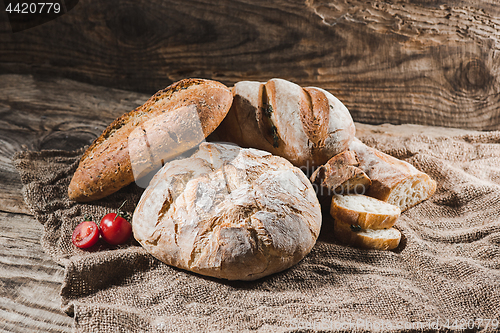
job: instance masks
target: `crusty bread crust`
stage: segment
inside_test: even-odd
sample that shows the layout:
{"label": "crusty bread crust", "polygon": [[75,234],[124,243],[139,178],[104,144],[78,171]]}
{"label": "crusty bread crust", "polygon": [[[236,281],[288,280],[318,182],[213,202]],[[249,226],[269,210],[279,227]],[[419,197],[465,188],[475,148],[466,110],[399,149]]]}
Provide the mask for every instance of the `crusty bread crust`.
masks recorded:
{"label": "crusty bread crust", "polygon": [[[197,113],[196,123],[201,127],[202,136],[206,137],[218,126],[228,112],[232,102],[232,93],[224,84],[215,81],[200,79],[186,79],[175,83],[153,95],[145,104],[115,120],[93,143],[84,154],[68,188],[68,195],[70,199],[83,202],[99,199],[113,193],[134,181],[133,167],[129,155],[129,136],[135,129],[140,128],[145,122],[156,123],[162,123],[166,128],[162,134],[165,139],[173,136],[181,137],[186,130],[181,122],[169,121],[174,117],[182,120],[184,111],[194,109]],[[153,126],[143,128],[145,134],[149,134],[154,141],[160,142],[162,138],[153,132],[147,133]],[[161,161],[164,157],[156,155],[155,160]],[[174,140],[176,144],[183,144],[178,140]],[[151,165],[151,171],[156,165]],[[144,169],[144,175],[148,170]],[[173,115],[168,113],[178,113]]]}
{"label": "crusty bread crust", "polygon": [[436,190],[436,182],[430,178],[427,174],[418,170],[412,165],[406,162],[379,151],[364,144],[359,139],[355,138],[351,143],[349,148],[355,152],[359,161],[359,168],[363,170],[370,179],[372,183],[366,195],[368,195],[397,206],[403,211],[431,197]]}
{"label": "crusty bread crust", "polygon": [[309,104],[304,91],[301,87],[289,81],[278,79],[271,79],[265,85],[265,90],[268,96],[269,112],[269,119],[271,123],[271,136],[273,147],[276,155],[285,157],[294,164],[302,165],[310,156],[310,149],[307,145],[308,138],[303,129],[301,114],[308,112]]}
{"label": "crusty bread crust", "polygon": [[302,88],[298,85],[289,81],[281,79],[272,79],[266,82],[242,81],[236,83],[233,90],[234,102],[226,118],[216,132],[218,139],[235,143],[243,147],[262,149],[285,158],[297,166],[310,168],[324,164],[333,156],[344,151],[354,137],[355,129],[353,121],[347,108],[330,93],[322,89],[314,87]]}
{"label": "crusty bread crust", "polygon": [[336,239],[343,244],[365,249],[380,250],[392,250],[398,247],[401,237],[401,232],[395,228],[376,230],[364,230],[354,231],[350,223],[345,223],[338,219],[334,219],[334,231]]}
{"label": "crusty bread crust", "polygon": [[355,126],[349,111],[341,101],[328,91],[318,87],[310,87],[308,88],[324,94],[328,101],[329,111],[328,130],[327,135],[323,140],[324,146],[317,149],[313,149],[314,154],[313,155],[318,157],[315,160],[315,166],[322,165],[332,157],[346,150],[355,136]]}
{"label": "crusty bread crust", "polygon": [[325,141],[328,136],[330,113],[330,107],[328,98],[323,92],[313,87],[303,88],[304,91],[309,104],[307,108],[302,108],[300,116],[301,117],[301,121],[304,131],[312,145],[312,147],[317,149],[325,147]]}
{"label": "crusty bread crust", "polygon": [[321,226],[321,208],[310,183],[301,170],[295,167],[288,161],[264,151],[253,149],[244,149],[234,146],[209,143],[202,143],[196,153],[190,157],[169,162],[156,174],[142,196],[133,215],[133,233],[138,242],[151,254],[167,264],[205,275],[230,280],[254,280],[290,267],[302,259],[313,247],[319,234]]}
{"label": "crusty bread crust", "polygon": [[334,156],[325,164],[316,169],[310,177],[311,182],[321,187],[318,192],[325,195],[342,194],[348,194],[352,193],[359,194],[365,194],[367,190],[371,185],[371,181],[365,173],[358,167],[359,163],[354,152],[350,150],[347,150]]}
{"label": "crusty bread crust", "polygon": [[257,119],[258,115],[258,111],[264,108],[263,104],[264,99],[263,95],[264,91],[264,86],[261,82],[253,81],[242,81],[237,83],[231,88],[233,96],[233,101],[230,110],[222,122],[218,129],[215,130],[216,141],[224,141],[236,143],[243,146],[248,146],[252,142],[258,143],[258,147],[253,147],[268,151],[273,146],[268,141],[262,140],[262,136]]}
{"label": "crusty bread crust", "polygon": [[353,194],[354,195],[334,195],[331,202],[330,213],[332,217],[345,223],[363,229],[371,229],[375,230],[380,229],[386,229],[392,227],[399,217],[401,212],[398,207],[371,197]]}

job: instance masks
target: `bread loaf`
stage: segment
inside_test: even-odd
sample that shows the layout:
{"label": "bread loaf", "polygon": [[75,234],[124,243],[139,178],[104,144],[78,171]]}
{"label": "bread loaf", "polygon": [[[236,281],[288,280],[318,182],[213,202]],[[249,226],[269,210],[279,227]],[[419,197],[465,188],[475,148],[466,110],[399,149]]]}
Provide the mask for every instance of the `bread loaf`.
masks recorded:
{"label": "bread loaf", "polygon": [[334,231],[337,240],[345,244],[352,246],[366,249],[381,250],[391,250],[397,248],[401,239],[401,232],[395,228],[371,230],[373,229],[359,229],[353,228],[353,226],[338,219],[335,219]]}
{"label": "bread loaf", "polygon": [[310,177],[311,182],[319,186],[318,194],[329,195],[338,194],[342,195],[347,194],[365,194],[371,183],[371,181],[363,171],[357,167],[359,163],[354,152],[350,150],[347,150],[334,156],[325,164],[316,169]]}
{"label": "bread loaf", "polygon": [[202,143],[196,153],[190,157],[169,162],[154,176],[136,208],[132,221],[134,237],[147,251],[160,260],[170,265],[205,275],[230,280],[253,280],[281,271],[294,265],[310,252],[319,234],[321,226],[321,210],[315,193],[309,181],[302,171],[286,160],[264,151],[220,144]]}
{"label": "bread loaf", "polygon": [[418,170],[413,166],[406,162],[379,151],[366,145],[356,138],[350,144],[350,149],[356,153],[359,161],[359,168],[365,172],[372,182],[367,192],[368,195],[397,206],[403,211],[427,199],[433,195],[436,189],[436,182],[430,178],[427,174]]}
{"label": "bread loaf", "polygon": [[366,229],[386,229],[392,227],[400,216],[401,210],[396,206],[368,196],[352,194],[353,195],[334,195],[331,202],[330,213],[334,218],[343,222],[351,225],[355,228]]}
{"label": "bread loaf", "polygon": [[228,112],[232,102],[232,92],[223,84],[215,81],[199,79],[184,79],[156,93],[145,104],[115,120],[87,150],[83,156],[68,188],[69,199],[84,202],[102,198],[131,183],[136,179],[160,167],[170,158],[197,145],[217,127]]}
{"label": "bread loaf", "polygon": [[340,101],[327,91],[314,87],[302,88],[297,84],[281,79],[272,79],[265,83],[252,81],[243,81],[236,83],[233,89],[234,101],[230,111],[225,119],[217,130],[217,137],[221,140],[236,143],[240,146],[261,149],[283,157],[292,162],[295,166],[311,168],[326,163],[331,157],[344,151],[354,137],[355,129],[353,121],[348,110]]}

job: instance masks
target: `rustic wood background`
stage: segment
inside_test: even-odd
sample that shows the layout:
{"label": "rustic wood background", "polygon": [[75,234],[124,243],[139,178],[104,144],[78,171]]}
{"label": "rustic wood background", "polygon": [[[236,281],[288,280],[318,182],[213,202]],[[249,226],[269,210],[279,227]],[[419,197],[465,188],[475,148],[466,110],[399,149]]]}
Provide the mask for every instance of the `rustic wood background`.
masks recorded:
{"label": "rustic wood background", "polygon": [[410,123],[488,130],[500,129],[499,88],[500,5],[497,0],[411,0],[399,1],[327,0],[256,1],[244,0],[198,1],[170,0],[81,0],[69,13],[43,25],[13,34],[7,21],[3,19],[0,28],[0,72],[64,77],[93,84],[151,94],[177,80],[188,77],[214,78],[230,85],[240,80],[266,80],[273,77],[281,77],[303,85],[312,85],[326,88],[347,105],[356,121],[376,124],[388,122],[395,124]]}
{"label": "rustic wood background", "polygon": [[[43,25],[13,34],[1,3],[0,20],[0,332],[71,332],[72,320],[60,311],[59,292],[64,270],[43,253],[39,240],[42,227],[33,219],[22,198],[20,180],[11,160],[15,152],[28,149],[75,149],[90,143],[113,119],[143,103],[151,94],[177,80],[188,77],[213,78],[229,85],[241,80],[266,80],[273,77],[285,78],[303,85],[313,85],[328,89],[347,105],[356,121],[364,123],[418,124],[484,130],[500,130],[499,85],[500,5],[497,0],[471,1],[452,0],[362,1],[350,0],[259,1],[221,0],[215,5],[210,1],[81,0],[69,13]],[[444,134],[459,134],[467,131],[423,126],[372,126],[356,123],[359,135],[372,131],[385,132],[389,135],[410,135],[417,132]]]}

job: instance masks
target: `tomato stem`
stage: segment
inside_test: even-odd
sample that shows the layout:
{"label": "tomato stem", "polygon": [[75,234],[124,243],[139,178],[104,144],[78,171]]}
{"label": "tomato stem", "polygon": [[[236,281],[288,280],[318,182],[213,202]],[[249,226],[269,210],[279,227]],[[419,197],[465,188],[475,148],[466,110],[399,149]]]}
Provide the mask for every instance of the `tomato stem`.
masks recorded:
{"label": "tomato stem", "polygon": [[128,222],[130,219],[130,215],[127,213],[121,210],[121,209],[125,204],[128,201],[126,200],[125,200],[118,209],[114,219],[113,220],[113,221],[117,219],[116,218],[120,216],[121,217],[125,218]]}
{"label": "tomato stem", "polygon": [[128,200],[125,200],[118,209],[120,211],[122,210],[120,209],[124,206],[127,201]]}

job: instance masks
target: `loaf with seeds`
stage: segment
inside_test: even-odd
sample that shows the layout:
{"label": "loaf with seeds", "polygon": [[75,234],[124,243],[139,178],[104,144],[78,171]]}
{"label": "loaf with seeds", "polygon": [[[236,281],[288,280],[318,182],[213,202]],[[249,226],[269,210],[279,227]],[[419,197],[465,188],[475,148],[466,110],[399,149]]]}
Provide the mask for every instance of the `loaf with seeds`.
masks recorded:
{"label": "loaf with seeds", "polygon": [[111,194],[160,167],[170,159],[196,146],[216,128],[226,115],[232,103],[232,95],[230,89],[220,82],[201,79],[186,79],[175,83],[153,95],[145,104],[115,120],[93,143],[84,153],[68,188],[68,195],[70,199],[82,202],[86,202],[102,198]]}

